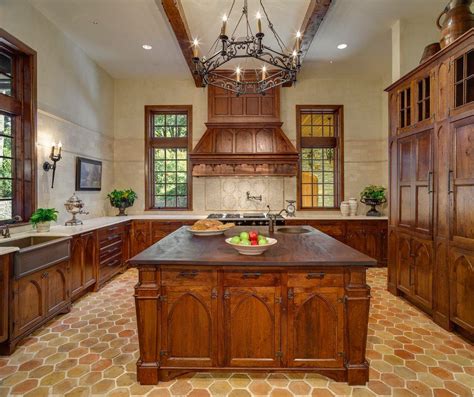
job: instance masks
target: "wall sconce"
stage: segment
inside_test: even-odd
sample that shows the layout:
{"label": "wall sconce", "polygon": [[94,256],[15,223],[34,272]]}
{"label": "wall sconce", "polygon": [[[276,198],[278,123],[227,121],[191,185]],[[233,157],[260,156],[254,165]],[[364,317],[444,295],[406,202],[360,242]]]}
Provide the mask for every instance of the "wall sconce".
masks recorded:
{"label": "wall sconce", "polygon": [[56,167],[56,163],[60,160],[61,160],[62,156],[61,157],[62,145],[60,141],[57,146],[54,142],[52,143],[51,152],[49,158],[52,160],[53,164],[52,164],[47,161],[46,160],[43,164],[43,170],[47,172],[50,170],[53,170],[52,181],[51,188],[54,188],[54,184]]}

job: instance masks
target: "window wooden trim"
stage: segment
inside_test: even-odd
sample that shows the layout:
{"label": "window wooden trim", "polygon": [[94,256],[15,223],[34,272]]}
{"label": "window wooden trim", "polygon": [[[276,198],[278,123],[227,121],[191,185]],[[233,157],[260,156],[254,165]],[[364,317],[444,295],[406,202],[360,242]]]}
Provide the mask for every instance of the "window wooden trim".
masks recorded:
{"label": "window wooden trim", "polygon": [[15,156],[14,179],[13,215],[20,215],[26,224],[37,205],[37,189],[36,182],[37,178],[36,149],[37,109],[37,52],[4,30],[0,28],[0,46],[13,54],[16,58],[14,63],[15,71],[13,83],[14,89],[13,96],[0,94],[0,111],[11,115],[15,123]]}
{"label": "window wooden trim", "polygon": [[[344,122],[343,105],[296,105],[296,118],[297,148],[299,155],[297,179],[297,210],[306,211],[324,211],[339,210],[340,204],[343,201],[344,195]],[[302,158],[301,154],[302,150],[301,123],[301,114],[308,110],[320,110],[318,111],[329,110],[335,112],[337,116],[337,127],[335,130],[335,137],[323,137],[319,139],[322,147],[334,147],[334,142],[336,150],[335,170],[334,175],[336,180],[334,185],[335,187],[335,207],[302,207],[302,191],[301,182]],[[303,138],[309,142],[314,138]]]}
{"label": "window wooden trim", "polygon": [[[192,149],[192,105],[147,105],[145,108],[145,211],[191,211],[193,207],[192,200],[192,168],[190,164],[189,155]],[[187,181],[188,203],[187,207],[174,207],[158,208],[154,206],[155,200],[153,193],[154,179],[153,175],[154,173],[153,154],[152,152],[155,147],[169,147],[182,146],[187,140],[188,160]],[[154,138],[154,130],[153,115],[157,112],[186,112],[188,123],[188,136],[185,138]]]}

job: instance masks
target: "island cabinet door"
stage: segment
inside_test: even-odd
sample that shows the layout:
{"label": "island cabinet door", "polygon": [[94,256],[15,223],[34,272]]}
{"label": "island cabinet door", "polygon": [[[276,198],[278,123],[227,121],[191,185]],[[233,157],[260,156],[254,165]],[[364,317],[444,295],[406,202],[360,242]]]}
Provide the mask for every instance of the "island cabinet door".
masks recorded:
{"label": "island cabinet door", "polygon": [[307,367],[334,368],[343,367],[344,351],[344,289],[331,287],[289,287],[288,292],[288,365],[294,367]]}
{"label": "island cabinet door", "polygon": [[162,291],[162,347],[160,353],[162,366],[187,366],[204,367],[215,366],[217,362],[217,288],[210,286],[163,286]]}
{"label": "island cabinet door", "polygon": [[282,357],[280,336],[281,290],[279,286],[260,287],[226,287],[224,291],[224,336],[227,365],[234,367],[280,367]]}

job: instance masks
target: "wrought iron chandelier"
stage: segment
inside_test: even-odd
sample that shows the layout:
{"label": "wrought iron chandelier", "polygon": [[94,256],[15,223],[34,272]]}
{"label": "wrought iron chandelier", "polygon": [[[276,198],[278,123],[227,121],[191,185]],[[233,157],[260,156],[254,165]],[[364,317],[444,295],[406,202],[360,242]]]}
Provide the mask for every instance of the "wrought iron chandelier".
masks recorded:
{"label": "wrought iron chandelier", "polygon": [[[227,34],[227,23],[237,0],[233,0],[229,13],[223,16],[220,34],[209,51],[213,55],[199,57],[199,42],[195,38],[193,42],[193,62],[195,66],[195,73],[201,77],[203,87],[211,85],[229,90],[239,95],[252,94],[258,93],[264,95],[267,90],[279,86],[288,82],[295,83],[297,74],[301,66],[301,33],[297,32],[294,48],[289,51],[276,31],[261,0],[260,5],[268,25],[269,30],[274,36],[278,45],[278,50],[273,49],[263,43],[265,35],[262,30],[262,16],[259,11],[256,16],[257,30],[254,35],[249,19],[247,0],[243,0],[242,12],[229,38]],[[220,67],[235,59],[252,59],[262,62],[262,67],[242,70],[239,65],[235,69],[235,73],[229,73]],[[246,36],[242,37],[234,37],[241,23],[245,25]],[[266,65],[271,65],[268,69]]]}

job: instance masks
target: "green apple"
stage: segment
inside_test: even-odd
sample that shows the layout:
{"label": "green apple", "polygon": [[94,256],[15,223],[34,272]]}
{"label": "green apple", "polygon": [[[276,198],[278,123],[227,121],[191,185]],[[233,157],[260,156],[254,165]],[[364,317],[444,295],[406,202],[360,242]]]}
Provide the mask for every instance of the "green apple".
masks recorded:
{"label": "green apple", "polygon": [[239,236],[235,236],[231,238],[230,242],[233,244],[239,244],[240,242],[241,241]]}
{"label": "green apple", "polygon": [[240,243],[240,245],[247,245],[245,246],[251,245],[250,241],[247,239],[242,239]]}
{"label": "green apple", "polygon": [[240,239],[243,240],[249,240],[249,233],[247,232],[241,232],[240,235]]}
{"label": "green apple", "polygon": [[268,242],[266,238],[262,239],[259,239],[258,242],[259,245],[264,245],[268,244]]}

